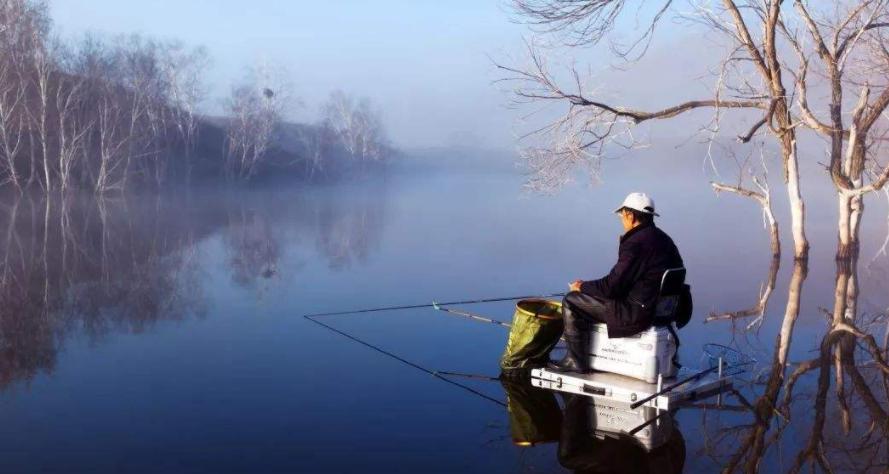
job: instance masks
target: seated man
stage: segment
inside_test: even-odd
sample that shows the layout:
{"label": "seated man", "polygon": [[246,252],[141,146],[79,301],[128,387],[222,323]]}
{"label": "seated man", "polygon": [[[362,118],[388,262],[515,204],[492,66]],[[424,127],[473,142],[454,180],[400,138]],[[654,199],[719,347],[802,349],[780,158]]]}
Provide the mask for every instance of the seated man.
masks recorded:
{"label": "seated man", "polygon": [[607,276],[597,280],[572,282],[569,287],[570,292],[564,298],[562,308],[567,353],[561,361],[549,364],[552,369],[576,372],[589,372],[589,345],[591,324],[606,323],[609,338],[630,336],[652,327],[657,296],[662,276],[666,270],[683,266],[683,261],[675,244],[667,234],[655,226],[653,218],[659,215],[655,212],[654,201],[644,193],[630,193],[617,210],[625,232],[620,238],[618,261]]}

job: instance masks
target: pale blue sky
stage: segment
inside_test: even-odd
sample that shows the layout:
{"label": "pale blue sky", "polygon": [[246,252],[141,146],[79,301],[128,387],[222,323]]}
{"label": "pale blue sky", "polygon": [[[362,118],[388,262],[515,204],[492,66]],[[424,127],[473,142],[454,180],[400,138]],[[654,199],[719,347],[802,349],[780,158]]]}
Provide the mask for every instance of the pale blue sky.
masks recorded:
{"label": "pale blue sky", "polygon": [[525,27],[511,23],[502,3],[495,0],[437,1],[396,0],[378,1],[351,1],[123,0],[54,0],[51,5],[54,22],[63,35],[77,35],[87,31],[112,34],[137,32],[161,38],[176,38],[192,45],[206,45],[214,62],[208,78],[216,98],[227,91],[231,83],[242,75],[245,67],[262,59],[286,65],[291,74],[296,95],[305,102],[303,119],[316,113],[319,101],[335,88],[371,98],[382,108],[390,134],[397,143],[407,146],[444,144],[454,132],[473,131],[491,146],[509,146],[512,142],[511,128],[515,112],[504,109],[505,99],[490,83],[495,74],[488,55],[501,56],[520,47]]}
{"label": "pale blue sky", "polygon": [[[207,77],[211,94],[206,107],[210,113],[218,112],[220,100],[244,74],[246,67],[264,61],[285,66],[289,71],[295,94],[305,105],[294,114],[296,120],[315,120],[321,102],[335,89],[370,98],[382,109],[387,129],[395,144],[406,147],[452,144],[454,135],[472,134],[488,147],[515,148],[517,132],[527,131],[533,124],[516,125],[517,119],[530,110],[508,109],[510,96],[491,83],[500,77],[490,57],[513,65],[523,64],[523,37],[531,36],[527,26],[512,22],[507,0],[328,0],[324,1],[244,0],[51,0],[53,20],[62,36],[76,36],[88,31],[104,34],[139,33],[163,39],[178,39],[190,45],[204,45],[214,61]],[[631,106],[659,106],[697,94],[707,70],[702,57],[719,57],[701,52],[709,46],[698,38],[684,40],[671,32],[669,19],[658,32],[658,40],[644,61],[623,72],[608,70],[613,58],[606,54],[607,48],[573,49],[562,57],[567,64],[577,59],[581,68],[591,67],[597,95]],[[618,36],[629,37],[652,7],[647,7],[639,17],[632,11],[626,12]]]}

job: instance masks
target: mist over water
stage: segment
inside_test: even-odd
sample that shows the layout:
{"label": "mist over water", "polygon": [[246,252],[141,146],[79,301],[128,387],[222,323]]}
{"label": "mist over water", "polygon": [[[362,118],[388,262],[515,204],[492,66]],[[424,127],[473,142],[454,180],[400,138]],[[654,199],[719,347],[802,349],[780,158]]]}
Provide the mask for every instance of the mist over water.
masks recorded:
{"label": "mist over water", "polygon": [[[3,422],[0,428],[3,470],[134,471],[464,472],[507,472],[562,469],[556,442],[523,449],[513,445],[508,410],[488,399],[507,400],[499,383],[459,378],[460,388],[302,318],[302,314],[356,308],[562,291],[571,279],[601,277],[615,261],[619,226],[611,211],[627,191],[646,190],[657,199],[661,227],[675,238],[689,270],[696,308],[692,323],[682,331],[682,362],[693,367],[702,363],[700,348],[706,342],[729,344],[754,355],[761,362],[737,384],[750,401],[760,395],[782,319],[793,265],[785,258],[760,325],[744,330],[755,317],[705,322],[709,315],[751,308],[758,302],[770,273],[769,243],[756,206],[733,196],[714,198],[696,163],[674,169],[668,180],[658,168],[613,167],[599,187],[575,185],[552,197],[522,193],[523,177],[508,158],[489,167],[484,151],[456,151],[449,166],[424,166],[424,156],[409,157],[382,175],[327,186],[283,182],[260,188],[201,188],[164,195],[138,195],[100,200],[88,195],[66,199],[5,196],[2,211],[3,308],[0,327]],[[507,335],[505,329],[424,309],[327,317],[322,322],[425,369],[495,376]],[[810,226],[814,252],[802,290],[802,305],[790,357],[793,362],[811,359],[825,328],[821,307],[831,307],[834,281],[832,216],[812,211]],[[714,471],[729,459],[737,443],[726,442],[725,428],[750,422],[750,412],[682,409],[672,417],[683,442],[686,472]],[[886,230],[875,200],[863,234],[860,313],[876,314],[886,309],[887,258],[870,261]],[[761,464],[765,470],[785,471],[779,452],[800,450],[809,429],[815,373],[799,380],[790,420]],[[511,318],[513,303],[505,302],[463,308],[504,322]]]}

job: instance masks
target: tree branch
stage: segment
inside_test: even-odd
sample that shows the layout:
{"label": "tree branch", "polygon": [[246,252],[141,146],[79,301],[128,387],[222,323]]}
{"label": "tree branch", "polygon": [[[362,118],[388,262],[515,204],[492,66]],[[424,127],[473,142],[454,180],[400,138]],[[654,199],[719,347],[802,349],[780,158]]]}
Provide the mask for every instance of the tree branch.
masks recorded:
{"label": "tree branch", "polygon": [[771,80],[771,74],[763,58],[762,54],[754,43],[748,28],[737,6],[733,0],[723,0],[725,7],[729,10],[741,41],[747,48],[752,60],[766,80]]}
{"label": "tree branch", "polygon": [[618,117],[623,117],[630,118],[636,124],[653,119],[664,119],[674,117],[691,110],[699,108],[748,108],[767,109],[766,104],[759,101],[702,100],[697,100],[689,101],[657,111],[650,112],[628,109],[620,107],[615,107],[599,102],[588,100],[580,96],[574,95],[567,97],[574,105],[595,107],[611,113]]}

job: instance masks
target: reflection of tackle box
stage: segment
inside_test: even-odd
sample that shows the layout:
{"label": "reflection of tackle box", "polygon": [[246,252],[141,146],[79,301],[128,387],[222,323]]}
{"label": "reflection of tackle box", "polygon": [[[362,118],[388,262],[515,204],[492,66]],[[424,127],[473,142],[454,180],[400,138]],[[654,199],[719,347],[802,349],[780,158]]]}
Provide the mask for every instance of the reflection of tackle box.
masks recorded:
{"label": "reflection of tackle box", "polygon": [[589,424],[592,429],[600,436],[625,436],[637,429],[632,435],[647,451],[662,445],[669,439],[673,429],[673,421],[671,416],[652,407],[646,406],[633,409],[627,404],[610,400],[590,398]]}
{"label": "reflection of tackle box", "polygon": [[609,338],[605,324],[595,324],[591,329],[589,350],[590,356],[590,367],[596,370],[615,373],[642,380],[651,383],[656,383],[659,374],[664,378],[674,377],[677,369],[672,361],[677,349],[676,340],[666,327],[654,327],[632,336],[623,338]]}
{"label": "reflection of tackle box", "polygon": [[[531,373],[531,382],[533,386],[552,390],[589,396],[598,399],[603,399],[618,403],[630,404],[659,392],[662,387],[676,383],[676,379],[666,379],[661,386],[611,373],[597,372],[586,374],[557,372],[546,369],[534,369]],[[732,387],[732,377],[727,375],[719,376],[715,373],[710,373],[683,384],[641,405],[666,410],[677,403],[702,399],[724,392]],[[677,379],[681,380],[696,373],[686,368],[677,371]]]}

